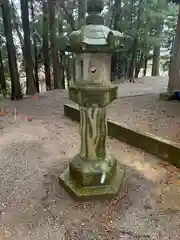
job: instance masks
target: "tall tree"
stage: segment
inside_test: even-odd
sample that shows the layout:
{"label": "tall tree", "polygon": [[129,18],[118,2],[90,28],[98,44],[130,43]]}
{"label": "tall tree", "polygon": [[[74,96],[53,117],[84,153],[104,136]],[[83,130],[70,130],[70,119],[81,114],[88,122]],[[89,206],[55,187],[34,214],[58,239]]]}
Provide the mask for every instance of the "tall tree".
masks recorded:
{"label": "tall tree", "polygon": [[56,25],[57,27],[55,13],[55,8],[56,2],[51,0],[48,0],[49,16],[49,22],[50,32],[51,48],[52,62],[53,68],[54,84],[54,88],[57,89],[63,89],[63,85],[61,80],[60,78],[61,74],[60,69],[60,64],[58,51],[57,40]]}
{"label": "tall tree", "polygon": [[22,24],[24,35],[24,46],[25,68],[27,81],[26,82],[27,87],[26,92],[27,94],[31,95],[36,93],[35,80],[34,82],[33,65],[31,48],[30,31],[29,14],[28,5],[28,1],[26,0],[20,0],[21,10]]}
{"label": "tall tree", "polygon": [[[177,22],[176,35],[173,47],[172,55],[172,59],[170,68],[169,75],[168,91],[170,94],[175,90],[180,90],[180,5],[179,7],[178,19]],[[178,0],[174,1],[173,2],[180,4],[180,1]]]}
{"label": "tall tree", "polygon": [[50,68],[50,64],[49,47],[49,35],[48,37],[49,30],[48,13],[48,4],[46,0],[43,3],[43,57],[45,72],[46,81],[46,85],[47,89],[51,90],[51,79]]}
{"label": "tall tree", "polygon": [[34,6],[34,0],[31,0],[31,10],[32,26],[32,33],[33,41],[34,57],[34,62],[33,60],[34,66],[34,72],[35,84],[37,92],[39,92],[39,84],[38,69],[38,54],[37,43],[37,39],[35,27],[35,21]]}
{"label": "tall tree", "polygon": [[78,26],[79,28],[83,25],[85,24],[86,7],[86,0],[78,0]]}
{"label": "tall tree", "polygon": [[12,31],[11,17],[10,10],[10,6],[8,1],[2,5],[2,14],[4,26],[4,33],[6,38],[6,42],[8,55],[8,59],[9,67],[11,78],[11,99],[13,100],[17,100],[22,98],[21,88],[20,85],[18,69],[17,64],[16,53],[14,44],[13,40]]}
{"label": "tall tree", "polygon": [[113,12],[113,16],[112,18],[113,24],[112,24],[114,29],[116,30],[120,30],[120,26],[121,14],[122,10],[121,8],[122,4],[122,0],[115,0]]}
{"label": "tall tree", "polygon": [[6,81],[4,72],[4,68],[2,56],[1,49],[0,52],[0,93],[3,93],[5,96],[7,91],[6,86]]}
{"label": "tall tree", "polygon": [[[152,72],[151,76],[159,76],[160,60],[160,51],[162,43],[162,36],[164,24],[164,22],[166,15],[168,5],[167,1],[161,0],[157,0],[156,4],[155,5],[157,13],[154,25],[154,28],[155,36],[159,39],[158,44],[155,45],[153,51],[153,57]],[[158,12],[159,9],[159,14]]]}
{"label": "tall tree", "polygon": [[[153,52],[153,56],[152,71],[151,75],[154,76],[159,76],[160,74],[159,70],[160,68],[160,53],[161,45],[161,41],[159,41],[159,43],[155,46],[154,47]],[[162,34],[163,26],[163,21],[161,20],[157,20],[156,25],[156,36],[160,39]]]}
{"label": "tall tree", "polygon": [[160,66],[160,46],[155,46],[153,52],[153,58],[152,71],[151,75],[154,76],[159,76],[160,74],[159,70]]}
{"label": "tall tree", "polygon": [[[114,30],[120,30],[121,11],[122,9],[121,10],[122,1],[120,0],[115,0],[113,9],[113,13],[111,19],[112,17],[112,24],[111,24]],[[120,57],[119,53],[113,53],[111,61],[111,80],[114,81],[115,79],[115,74],[117,67],[118,56],[119,57]]]}
{"label": "tall tree", "polygon": [[164,39],[163,37],[162,47],[167,50],[166,51],[164,55],[163,57],[162,55],[163,60],[163,64],[162,66],[164,71],[170,71],[170,67],[172,58],[173,46],[176,34],[177,21],[178,11],[178,6],[176,6],[173,4],[169,3],[168,6],[167,16],[164,22],[164,27],[163,31]]}
{"label": "tall tree", "polygon": [[13,26],[17,33],[17,35],[19,39],[22,49],[23,55],[24,53],[24,48],[23,50],[24,46],[24,41],[21,31],[20,27],[20,23],[19,18],[17,14],[17,10],[13,1],[14,0],[11,0],[11,11]]}
{"label": "tall tree", "polygon": [[143,11],[143,0],[140,0],[139,3],[139,5],[137,15],[137,21],[136,28],[135,32],[136,31],[133,45],[132,52],[131,60],[130,64],[129,73],[129,77],[130,81],[134,81],[134,71],[136,66],[137,56],[139,40],[139,36],[138,33],[140,29],[141,25],[141,15]]}
{"label": "tall tree", "polygon": [[60,41],[59,45],[60,55],[60,60],[61,76],[61,82],[64,90],[65,88],[65,52],[62,38],[61,38],[63,35],[63,23],[62,19],[60,19],[59,26],[59,35]]}

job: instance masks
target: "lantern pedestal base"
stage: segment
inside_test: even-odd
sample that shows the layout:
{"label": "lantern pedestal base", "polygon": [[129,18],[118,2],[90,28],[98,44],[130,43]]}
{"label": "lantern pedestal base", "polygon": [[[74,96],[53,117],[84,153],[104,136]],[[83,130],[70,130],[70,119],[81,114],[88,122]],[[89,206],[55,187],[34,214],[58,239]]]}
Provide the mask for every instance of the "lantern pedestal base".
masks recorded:
{"label": "lantern pedestal base", "polygon": [[116,171],[109,184],[105,185],[100,184],[96,186],[84,186],[80,185],[77,181],[72,178],[69,168],[65,170],[65,172],[59,177],[59,181],[60,185],[64,187],[65,189],[74,200],[92,200],[92,199],[96,200],[103,199],[101,200],[112,198],[118,195],[121,186],[124,178],[124,171],[118,167],[117,166]]}

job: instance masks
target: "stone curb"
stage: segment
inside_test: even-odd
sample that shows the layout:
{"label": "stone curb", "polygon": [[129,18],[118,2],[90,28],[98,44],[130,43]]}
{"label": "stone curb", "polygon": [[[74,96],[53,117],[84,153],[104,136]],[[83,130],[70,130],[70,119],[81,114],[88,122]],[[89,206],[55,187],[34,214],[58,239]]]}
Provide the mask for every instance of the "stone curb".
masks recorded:
{"label": "stone curb", "polygon": [[[173,165],[180,168],[180,145],[176,143],[167,140],[149,133],[145,133],[122,126],[121,124],[114,121],[109,120],[107,121],[108,129],[108,135],[111,137],[115,138],[128,144],[134,147],[140,148],[148,153],[168,162]],[[65,104],[64,107],[64,115],[70,118],[75,121],[79,122],[80,120],[79,108],[74,105],[69,104]]]}

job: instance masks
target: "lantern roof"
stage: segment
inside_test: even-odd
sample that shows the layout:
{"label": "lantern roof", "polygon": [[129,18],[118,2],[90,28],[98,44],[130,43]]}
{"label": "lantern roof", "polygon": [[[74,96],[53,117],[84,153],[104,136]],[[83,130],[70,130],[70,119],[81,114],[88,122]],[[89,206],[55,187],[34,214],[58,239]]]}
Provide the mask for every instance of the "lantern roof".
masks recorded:
{"label": "lantern roof", "polygon": [[104,25],[104,19],[101,13],[104,7],[103,1],[101,0],[88,0],[87,3],[87,11],[88,15],[86,18],[86,25],[81,27],[80,29],[72,32],[69,36],[68,47],[69,51],[76,52],[89,52],[93,51],[95,52],[121,50],[122,52],[125,48],[125,44],[127,40],[127,39],[131,39],[129,37],[123,34],[118,31],[111,30],[110,28]]}

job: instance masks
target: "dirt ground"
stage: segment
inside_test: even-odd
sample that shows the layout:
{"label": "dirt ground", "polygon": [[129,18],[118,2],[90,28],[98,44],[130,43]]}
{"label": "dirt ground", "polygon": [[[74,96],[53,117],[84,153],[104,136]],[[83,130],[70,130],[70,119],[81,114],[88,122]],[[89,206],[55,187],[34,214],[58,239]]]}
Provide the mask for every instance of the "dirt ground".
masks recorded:
{"label": "dirt ground", "polygon": [[180,102],[178,101],[168,101],[159,100],[159,94],[166,91],[168,83],[168,77],[160,76],[162,77],[143,77],[136,80],[136,84],[126,82],[119,84],[119,97],[117,101],[113,102],[109,108],[108,117],[112,120],[120,123],[125,126],[129,127],[135,130],[137,130],[168,139],[168,140],[173,142],[180,143],[180,110],[179,112]]}
{"label": "dirt ground", "polygon": [[[93,239],[106,240],[111,239],[124,240],[153,240],[180,239],[180,174],[179,170],[144,152],[131,147],[114,139],[107,138],[107,151],[117,157],[120,166],[125,170],[126,175],[119,196],[109,201],[74,202],[58,184],[58,176],[68,165],[69,160],[79,151],[80,139],[78,125],[63,116],[63,104],[68,101],[66,94],[56,91],[46,93],[39,99],[28,99],[16,102],[7,101],[0,104],[6,106],[9,115],[0,118],[0,240],[10,239],[21,240],[69,240],[89,240]],[[16,108],[17,116],[11,114]]]}
{"label": "dirt ground", "polygon": [[120,98],[114,102],[112,104],[109,109],[108,114],[109,119],[113,120],[127,127],[129,127],[135,130],[139,130],[142,132],[149,133],[169,140],[180,144],[180,101],[167,101],[159,100],[159,94],[152,94],[154,95],[149,95],[130,97],[126,97]]}
{"label": "dirt ground", "polygon": [[168,77],[143,77],[136,80],[136,84],[126,82],[119,84],[119,98],[111,104],[109,108],[108,115],[109,119],[118,122],[123,125],[130,128],[153,135],[161,137],[173,142],[180,143],[180,113],[179,109],[180,105],[180,101],[167,101],[159,100],[159,93],[166,92],[168,81]]}
{"label": "dirt ground", "polygon": [[142,95],[149,94],[158,94],[162,92],[166,92],[166,91],[168,84],[168,77],[166,76],[152,77],[148,77],[148,76],[146,77],[142,77],[135,80],[135,83],[131,83],[128,81],[120,82],[116,81],[115,84],[118,84],[119,88],[118,95],[119,97],[132,96]]}

